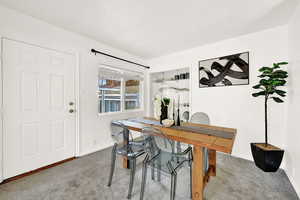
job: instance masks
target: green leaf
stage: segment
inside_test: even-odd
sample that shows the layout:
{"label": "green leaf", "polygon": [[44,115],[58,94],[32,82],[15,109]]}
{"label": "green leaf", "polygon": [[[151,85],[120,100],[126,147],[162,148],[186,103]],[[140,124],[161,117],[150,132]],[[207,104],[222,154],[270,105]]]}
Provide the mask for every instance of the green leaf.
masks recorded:
{"label": "green leaf", "polygon": [[276,64],[278,63],[273,63],[273,69],[281,68],[280,67],[280,65]]}
{"label": "green leaf", "polygon": [[288,77],[288,75],[286,74],[271,74],[273,75],[269,76],[270,78],[277,79],[284,79]]}
{"label": "green leaf", "polygon": [[[260,89],[260,92],[254,93],[252,95],[253,97],[264,96],[268,97],[270,96],[274,96],[276,97],[270,97],[276,102],[281,103],[284,101],[280,98],[286,96],[286,92],[282,90],[278,90],[277,87],[283,86],[287,83],[286,79],[288,76],[288,72],[280,69],[282,65],[286,65],[289,63],[285,62],[279,62],[277,63],[273,63],[273,67],[268,67],[264,66],[259,69],[259,72],[262,72],[258,76],[260,79],[259,83],[253,86],[254,89]],[[278,95],[280,96],[278,98],[277,95]]]}
{"label": "green leaf", "polygon": [[259,69],[259,72],[270,73],[273,71],[273,68],[267,67],[263,67]]}
{"label": "green leaf", "polygon": [[269,77],[274,73],[271,72],[263,72],[262,74],[257,77],[263,78],[265,77]]}
{"label": "green leaf", "polygon": [[258,84],[252,87],[255,89],[259,89],[261,85],[262,84]]}
{"label": "green leaf", "polygon": [[280,65],[287,65],[289,63],[287,62],[280,62],[276,64]]}
{"label": "green leaf", "polygon": [[286,65],[289,63],[287,62],[280,62],[278,63],[273,63],[273,68],[275,69],[280,68],[280,65]]}
{"label": "green leaf", "polygon": [[287,74],[288,72],[284,70],[278,69],[280,70],[276,70],[272,72],[274,73],[280,73]]}
{"label": "green leaf", "polygon": [[283,97],[287,96],[286,95],[286,91],[280,90],[275,90],[275,93]]}
{"label": "green leaf", "polygon": [[285,102],[281,99],[277,97],[272,97],[273,100],[278,103],[282,103]]}
{"label": "green leaf", "polygon": [[273,79],[272,81],[271,79],[271,84],[273,87],[280,86],[284,86],[286,82],[285,80],[279,79]]}
{"label": "green leaf", "polygon": [[260,91],[262,92],[253,93],[252,95],[253,97],[264,96],[266,95],[266,92],[264,91]]}
{"label": "green leaf", "polygon": [[271,82],[269,80],[265,79],[261,79],[259,83],[264,86],[267,86],[271,84]]}
{"label": "green leaf", "polygon": [[272,90],[268,91],[269,94],[274,94],[275,93],[274,89],[270,89]]}
{"label": "green leaf", "polygon": [[273,72],[269,77],[274,78],[279,78],[283,79],[288,77],[288,72],[281,70],[277,70]]}

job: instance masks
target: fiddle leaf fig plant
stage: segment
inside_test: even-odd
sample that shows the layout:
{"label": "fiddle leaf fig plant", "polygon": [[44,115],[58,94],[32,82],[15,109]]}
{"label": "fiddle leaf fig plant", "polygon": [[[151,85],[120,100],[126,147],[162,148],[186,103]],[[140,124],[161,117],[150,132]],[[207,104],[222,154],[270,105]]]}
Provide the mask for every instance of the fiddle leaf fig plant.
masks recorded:
{"label": "fiddle leaf fig plant", "polygon": [[280,63],[275,63],[274,62],[273,67],[263,67],[259,69],[260,75],[258,76],[260,79],[259,83],[257,85],[253,86],[253,88],[259,90],[258,92],[252,94],[253,97],[256,97],[263,96],[265,101],[265,144],[267,147],[268,143],[268,126],[267,128],[268,122],[267,114],[268,110],[268,100],[272,99],[274,101],[277,103],[282,103],[284,102],[283,97],[287,96],[286,95],[286,91],[279,89],[280,87],[285,86],[287,77],[288,77],[288,72],[284,70],[280,69],[282,65],[286,65],[289,63],[285,62],[278,62]]}

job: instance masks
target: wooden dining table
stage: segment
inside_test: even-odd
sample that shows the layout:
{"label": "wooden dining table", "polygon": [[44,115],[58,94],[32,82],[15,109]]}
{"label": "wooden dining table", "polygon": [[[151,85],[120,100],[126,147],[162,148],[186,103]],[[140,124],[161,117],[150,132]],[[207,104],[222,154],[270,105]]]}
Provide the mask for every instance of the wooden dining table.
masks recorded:
{"label": "wooden dining table", "polygon": [[[193,155],[192,178],[192,200],[202,200],[204,199],[203,195],[205,187],[209,181],[211,176],[216,176],[216,151],[231,154],[233,147],[237,131],[236,129],[202,124],[190,123],[182,123],[181,126],[164,127],[156,120],[152,118],[146,117],[141,118],[120,120],[125,127],[129,130],[141,132],[143,128],[148,126],[152,126],[159,129],[168,137],[172,140],[193,145]],[[209,159],[209,167],[207,171],[208,172],[204,172],[204,147],[208,149]],[[123,164],[124,169],[129,167],[128,161],[126,157],[124,157]]]}

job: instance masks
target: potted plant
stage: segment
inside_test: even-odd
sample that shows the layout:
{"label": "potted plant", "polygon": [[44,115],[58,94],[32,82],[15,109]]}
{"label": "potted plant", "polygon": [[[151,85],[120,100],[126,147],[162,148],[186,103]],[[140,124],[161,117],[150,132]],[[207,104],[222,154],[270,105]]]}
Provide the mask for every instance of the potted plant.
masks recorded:
{"label": "potted plant", "polygon": [[170,102],[170,98],[166,98],[166,97],[162,99],[161,102],[161,111],[160,122],[162,125],[162,121],[165,119],[168,119],[168,107]]}
{"label": "potted plant", "polygon": [[265,120],[265,143],[251,143],[251,147],[252,155],[254,159],[256,166],[266,172],[276,172],[280,166],[283,156],[284,152],[285,151],[281,149],[268,143],[268,101],[271,100],[275,101],[277,103],[283,103],[282,97],[286,97],[286,91],[280,90],[279,87],[285,86],[286,82],[286,78],[288,77],[288,73],[280,68],[282,67],[280,66],[288,64],[287,62],[282,62],[278,63],[274,63],[272,67],[263,67],[258,70],[262,73],[258,76],[260,79],[259,83],[252,88],[256,89],[261,91],[252,94],[253,98],[254,97],[264,96]]}

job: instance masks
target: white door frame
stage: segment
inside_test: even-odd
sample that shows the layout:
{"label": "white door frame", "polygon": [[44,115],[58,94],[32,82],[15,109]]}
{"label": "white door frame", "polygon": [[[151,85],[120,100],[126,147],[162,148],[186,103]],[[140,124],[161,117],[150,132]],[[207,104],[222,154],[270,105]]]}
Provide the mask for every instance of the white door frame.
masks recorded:
{"label": "white door frame", "polygon": [[76,118],[75,127],[76,132],[75,135],[75,157],[79,157],[80,155],[80,101],[80,94],[79,96],[80,92],[79,60],[79,54],[76,52],[68,52],[60,50],[50,48],[18,40],[5,37],[4,37],[0,35],[0,119],[0,172],[0,184],[3,180],[3,167],[4,165],[3,160],[3,156],[4,152],[3,145],[4,140],[3,139],[4,135],[3,130],[3,110],[4,112],[3,103],[3,55],[3,39],[11,40],[25,44],[42,48],[55,51],[62,53],[65,53],[74,55],[76,60],[75,63],[75,73],[74,77],[75,83],[74,82],[75,90],[75,100],[76,110],[75,114]]}
{"label": "white door frame", "polygon": [[2,84],[3,86],[2,78],[2,74],[3,70],[2,65],[2,54],[3,48],[2,41],[2,37],[0,34],[0,116],[1,120],[0,121],[0,184],[3,180],[3,104],[2,99],[3,101],[3,96],[2,90],[3,92]]}

